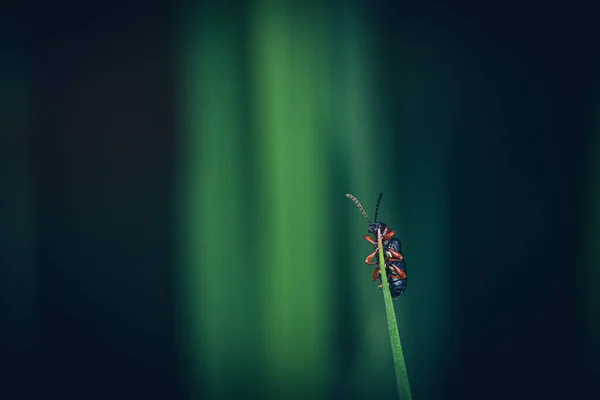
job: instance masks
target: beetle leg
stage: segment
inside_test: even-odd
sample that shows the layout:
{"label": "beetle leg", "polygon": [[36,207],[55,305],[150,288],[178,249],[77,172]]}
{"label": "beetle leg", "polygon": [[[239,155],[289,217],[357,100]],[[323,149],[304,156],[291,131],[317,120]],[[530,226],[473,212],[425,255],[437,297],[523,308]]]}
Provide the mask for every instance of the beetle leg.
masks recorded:
{"label": "beetle leg", "polygon": [[364,238],[364,239],[368,241],[372,244],[376,246],[377,246],[377,241],[370,236],[366,235],[362,237]]}
{"label": "beetle leg", "polygon": [[387,232],[383,237],[383,240],[388,240],[392,238],[396,233],[396,230],[395,230]]}
{"label": "beetle leg", "polygon": [[404,258],[402,254],[394,250],[391,250],[391,249],[387,251],[396,259],[402,260]]}
{"label": "beetle leg", "polygon": [[399,277],[394,279],[406,279],[406,273],[399,268],[395,265],[392,265],[392,268],[398,276]]}
{"label": "beetle leg", "polygon": [[376,267],[373,272],[372,279],[374,281],[376,281],[380,276],[381,272],[379,267]]}
{"label": "beetle leg", "polygon": [[387,258],[386,261],[387,262],[399,262],[403,260],[401,259],[391,258]]}
{"label": "beetle leg", "polygon": [[378,264],[377,262],[373,261],[373,259],[377,253],[378,251],[378,249],[374,249],[376,250],[369,254],[365,260],[366,263],[371,265],[375,265]]}
{"label": "beetle leg", "polygon": [[395,279],[404,279],[400,277],[401,276],[395,275],[391,275],[390,278]]}

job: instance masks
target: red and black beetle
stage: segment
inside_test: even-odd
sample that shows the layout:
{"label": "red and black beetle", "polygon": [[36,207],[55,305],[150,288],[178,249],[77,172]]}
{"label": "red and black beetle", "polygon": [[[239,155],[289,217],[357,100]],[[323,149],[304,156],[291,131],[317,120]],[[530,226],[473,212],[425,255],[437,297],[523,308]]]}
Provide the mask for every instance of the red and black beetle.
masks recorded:
{"label": "red and black beetle", "polygon": [[[377,231],[380,230],[382,237],[382,243],[385,260],[387,280],[390,287],[391,294],[394,299],[398,298],[406,289],[407,281],[407,270],[405,261],[402,253],[400,240],[394,236],[397,232],[391,229],[384,223],[377,221],[378,211],[383,194],[384,193],[380,193],[376,206],[375,217],[372,223],[359,201],[352,194],[346,194],[347,197],[353,200],[369,223],[368,232],[376,237],[374,238],[368,235],[362,237],[376,247],[373,252],[366,257],[365,262],[370,265],[377,265],[372,276],[373,281],[379,279],[381,283],[381,272],[379,265],[379,251],[377,239]],[[382,288],[382,283],[377,287]]]}

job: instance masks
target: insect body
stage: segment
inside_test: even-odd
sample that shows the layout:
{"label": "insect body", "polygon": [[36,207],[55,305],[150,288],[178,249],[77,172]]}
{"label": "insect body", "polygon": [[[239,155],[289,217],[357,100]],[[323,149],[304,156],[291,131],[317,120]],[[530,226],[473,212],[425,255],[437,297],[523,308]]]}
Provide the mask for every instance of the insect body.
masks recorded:
{"label": "insect body", "polygon": [[[377,239],[377,231],[380,230],[382,236],[383,254],[384,252],[387,279],[391,294],[394,299],[398,298],[406,289],[407,281],[407,270],[405,261],[401,251],[401,243],[399,239],[394,237],[396,231],[389,228],[385,223],[377,222],[377,218],[379,206],[383,194],[380,193],[376,206],[375,217],[372,223],[358,200],[349,193],[345,196],[353,200],[369,223],[369,233],[374,234],[375,238],[368,235],[362,237],[376,247],[373,252],[366,257],[365,262],[370,265],[378,265],[373,272],[372,280],[381,280],[381,273],[379,265],[379,251]],[[381,282],[379,288],[383,287]]]}
{"label": "insect body", "polygon": [[[389,283],[392,297],[396,299],[405,291],[407,283],[407,269],[404,257],[402,257],[400,261],[391,261],[394,256],[391,255],[391,250],[400,254],[402,253],[400,240],[394,236],[387,244],[386,263],[388,283]],[[385,250],[386,245],[384,245],[384,252]],[[379,276],[380,282],[382,278]],[[400,269],[400,272],[396,271]]]}

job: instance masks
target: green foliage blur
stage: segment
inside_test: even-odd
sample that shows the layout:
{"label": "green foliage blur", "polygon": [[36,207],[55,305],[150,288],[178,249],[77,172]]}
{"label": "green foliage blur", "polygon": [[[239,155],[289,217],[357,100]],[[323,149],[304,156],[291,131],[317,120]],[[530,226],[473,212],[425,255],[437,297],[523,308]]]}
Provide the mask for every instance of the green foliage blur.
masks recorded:
{"label": "green foliage blur", "polygon": [[[326,6],[304,7],[258,2],[242,13],[188,11],[181,36],[181,67],[182,117],[178,203],[181,208],[181,280],[183,323],[187,328],[191,363],[199,378],[198,390],[212,398],[230,398],[244,393],[277,398],[328,398],[335,387],[356,398],[394,397],[395,381],[381,294],[370,281],[371,269],[362,262],[371,246],[361,238],[368,226],[356,207],[343,194],[354,193],[372,215],[379,190],[385,193],[379,217],[399,230],[410,265],[415,264],[408,291],[396,304],[408,367],[420,398],[428,395],[427,378],[417,372],[437,368],[448,353],[442,327],[452,309],[445,296],[447,246],[444,242],[444,143],[450,131],[449,116],[455,94],[451,77],[443,69],[430,71],[402,95],[402,99],[416,99],[415,113],[403,112],[406,132],[422,122],[424,112],[438,116],[419,127],[420,137],[393,136],[382,115],[380,91],[385,79],[378,76],[373,31],[356,6],[334,16]],[[403,188],[426,178],[430,185],[407,192]],[[418,101],[432,91],[437,94],[426,103]],[[405,82],[414,81],[409,64]]]}
{"label": "green foliage blur", "polygon": [[[462,362],[457,352],[461,304],[476,305],[466,298],[483,289],[485,280],[517,280],[502,254],[505,240],[525,247],[528,217],[537,213],[529,189],[520,182],[519,167],[510,166],[510,145],[503,140],[502,104],[519,91],[501,82],[518,82],[526,72],[499,71],[495,82],[488,80],[487,61],[476,63],[458,41],[424,23],[400,27],[396,42],[388,38],[357,2],[340,9],[325,4],[309,6],[257,1],[234,13],[223,7],[190,7],[181,21],[181,116],[178,200],[181,234],[181,315],[196,393],[217,399],[245,396],[264,398],[394,398],[394,377],[381,296],[369,281],[371,270],[361,262],[371,249],[360,237],[366,233],[366,222],[344,193],[354,193],[372,214],[377,193],[385,192],[380,218],[398,230],[411,271],[407,293],[395,304],[415,399],[442,398],[458,375],[455,369]],[[501,193],[504,181],[520,187],[524,208],[511,217],[525,219],[513,237],[492,233],[487,240],[472,230],[462,239],[464,215],[474,228],[479,214],[485,231],[502,222],[488,215],[514,200]],[[542,83],[533,83],[519,101],[533,113],[546,114],[551,108]],[[457,266],[470,256],[469,246],[481,246],[478,261],[492,265],[465,273],[475,275],[468,287],[456,274]],[[466,118],[490,132],[458,134]],[[463,110],[481,95],[490,97],[482,112]],[[501,299],[476,313],[503,313]],[[506,323],[491,316],[490,327],[501,337]],[[487,194],[476,190],[482,180],[500,185]],[[506,65],[519,65],[519,58],[502,50],[493,57],[515,60]],[[503,177],[496,176],[498,168],[506,168]],[[391,53],[383,43],[394,43]],[[478,171],[476,163],[490,165]],[[514,292],[507,281],[506,294]],[[497,215],[511,215],[507,208]]]}

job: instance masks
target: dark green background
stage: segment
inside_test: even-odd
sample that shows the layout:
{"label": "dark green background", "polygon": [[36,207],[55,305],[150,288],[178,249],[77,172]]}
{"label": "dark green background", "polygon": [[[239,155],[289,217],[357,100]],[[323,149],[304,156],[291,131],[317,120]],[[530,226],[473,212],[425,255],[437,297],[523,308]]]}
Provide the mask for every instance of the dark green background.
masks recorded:
{"label": "dark green background", "polygon": [[379,191],[385,193],[379,216],[399,231],[411,278],[407,291],[395,304],[414,399],[598,398],[600,306],[600,60],[598,10],[583,3],[445,1],[416,2],[153,2],[12,2],[0,13],[0,132],[0,282],[1,398],[278,398],[395,398],[395,384],[382,300],[363,261],[370,248],[361,237],[368,226],[345,193],[355,194],[371,214]]}

